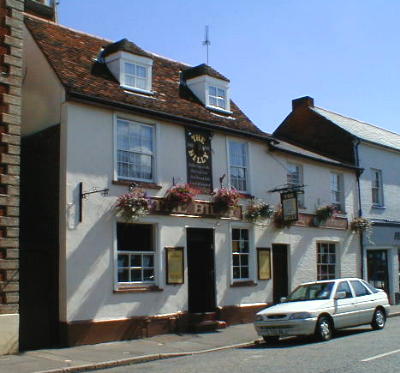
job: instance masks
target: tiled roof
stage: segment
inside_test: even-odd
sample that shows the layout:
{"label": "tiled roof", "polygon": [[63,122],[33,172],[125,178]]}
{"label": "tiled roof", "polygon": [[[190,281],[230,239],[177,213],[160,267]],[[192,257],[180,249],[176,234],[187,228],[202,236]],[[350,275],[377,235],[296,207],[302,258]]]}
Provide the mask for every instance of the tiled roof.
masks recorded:
{"label": "tiled roof", "polygon": [[185,79],[189,79],[204,75],[208,75],[215,78],[223,80],[229,82],[229,79],[228,79],[208,65],[206,64],[202,64],[197,66],[188,68],[183,71],[182,75]]}
{"label": "tiled roof", "polygon": [[127,39],[125,38],[117,42],[108,44],[109,45],[104,46],[103,56],[107,56],[111,54],[119,51],[123,51],[131,53],[142,56],[149,57],[151,58],[152,56],[132,42],[131,42]]}
{"label": "tiled roof", "polygon": [[339,161],[329,157],[324,156],[315,152],[314,152],[284,141],[280,139],[277,139],[277,142],[274,142],[269,146],[273,149],[278,150],[302,157],[306,157],[306,158],[324,162],[330,163],[339,167],[343,166],[346,167],[355,168],[352,165],[345,163]]}
{"label": "tiled roof", "polygon": [[269,137],[255,126],[239,108],[231,101],[231,108],[232,114],[215,113],[205,107],[181,81],[180,72],[188,68],[188,65],[174,61],[149,53],[153,60],[153,76],[152,89],[155,94],[147,96],[140,94],[127,93],[114,78],[104,63],[98,62],[97,59],[103,47],[110,43],[106,40],[75,31],[50,22],[27,16],[24,21],[34,39],[68,92],[73,92],[85,97],[90,97],[106,102],[136,107],[153,112],[159,112],[168,115],[194,121],[208,125],[231,129],[262,137]]}
{"label": "tiled roof", "polygon": [[333,112],[317,107],[310,107],[311,110],[317,113],[351,134],[363,140],[395,149],[400,151],[400,135],[367,123],[359,121],[355,119],[349,118]]}

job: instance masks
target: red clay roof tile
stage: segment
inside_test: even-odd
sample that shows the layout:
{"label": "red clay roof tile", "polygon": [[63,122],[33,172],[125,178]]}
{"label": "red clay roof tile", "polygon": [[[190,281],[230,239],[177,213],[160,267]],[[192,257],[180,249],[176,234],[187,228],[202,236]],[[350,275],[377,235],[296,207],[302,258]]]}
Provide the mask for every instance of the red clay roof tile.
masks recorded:
{"label": "red clay roof tile", "polygon": [[151,54],[153,61],[153,76],[152,89],[155,93],[150,97],[143,95],[129,94],[121,87],[104,64],[96,60],[104,46],[110,43],[109,41],[65,28],[57,24],[26,16],[25,24],[62,83],[68,92],[74,92],[84,96],[94,97],[111,103],[126,104],[149,110],[202,122],[215,126],[219,126],[246,132],[257,136],[268,137],[265,133],[255,126],[239,108],[231,100],[231,108],[232,114],[228,115],[214,113],[203,105],[181,81],[180,71],[188,69],[188,65],[170,60]]}

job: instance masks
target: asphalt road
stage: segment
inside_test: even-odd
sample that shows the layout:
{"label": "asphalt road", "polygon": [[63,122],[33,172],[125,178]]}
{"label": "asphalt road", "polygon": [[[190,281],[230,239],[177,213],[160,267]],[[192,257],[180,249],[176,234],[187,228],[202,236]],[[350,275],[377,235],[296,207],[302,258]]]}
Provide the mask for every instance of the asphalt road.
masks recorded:
{"label": "asphalt road", "polygon": [[214,373],[218,372],[241,373],[262,373],[356,373],[400,373],[400,318],[389,319],[383,331],[373,331],[368,327],[360,327],[338,332],[335,338],[328,342],[318,343],[309,338],[289,338],[282,340],[275,346],[271,347],[261,343],[253,347],[240,349],[228,350],[186,357],[169,359],[98,371],[106,373],[134,372],[159,373],[167,372],[182,373]]}

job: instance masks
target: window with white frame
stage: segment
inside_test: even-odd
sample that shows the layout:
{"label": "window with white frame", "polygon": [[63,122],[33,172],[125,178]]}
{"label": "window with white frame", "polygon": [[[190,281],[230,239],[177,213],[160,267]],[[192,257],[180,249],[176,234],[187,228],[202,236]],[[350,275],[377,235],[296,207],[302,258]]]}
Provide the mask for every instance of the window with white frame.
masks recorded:
{"label": "window with white frame", "polygon": [[117,152],[116,156],[117,160],[117,174],[118,178],[132,180],[153,181],[154,175],[154,127],[149,125],[128,120],[122,119],[117,119]]}
{"label": "window with white frame", "polygon": [[331,176],[331,203],[336,206],[336,207],[340,212],[344,212],[344,204],[343,175],[339,173],[333,173],[332,171]]}
{"label": "window with white frame", "polygon": [[371,188],[372,196],[372,202],[373,206],[378,206],[380,207],[384,205],[383,191],[382,176],[382,171],[377,169],[372,169],[372,190]]}
{"label": "window with white frame", "polygon": [[137,224],[117,223],[117,269],[118,283],[155,283],[155,261],[154,238],[153,225],[147,224]]}
{"label": "window with white frame", "polygon": [[327,280],[336,278],[337,252],[335,243],[317,243],[317,280]]}
{"label": "window with white frame", "polygon": [[[289,188],[291,187],[295,187],[301,185],[303,185],[303,170],[302,166],[298,164],[288,163],[287,167],[287,184]],[[305,206],[304,201],[304,193],[300,193],[297,195],[298,201],[298,205],[299,207],[303,207]]]}
{"label": "window with white frame", "polygon": [[245,280],[249,279],[249,229],[232,229],[232,275],[234,280]]}
{"label": "window with white frame", "polygon": [[245,192],[248,191],[248,150],[247,143],[245,143],[234,141],[229,141],[229,151],[230,173],[230,185],[239,191]]}
{"label": "window with white frame", "polygon": [[208,105],[226,110],[227,106],[226,105],[227,102],[226,97],[226,90],[218,87],[213,86],[209,86],[208,89]]}
{"label": "window with white frame", "polygon": [[123,85],[128,87],[135,88],[142,90],[149,90],[149,80],[148,67],[146,66],[130,62],[124,62]]}

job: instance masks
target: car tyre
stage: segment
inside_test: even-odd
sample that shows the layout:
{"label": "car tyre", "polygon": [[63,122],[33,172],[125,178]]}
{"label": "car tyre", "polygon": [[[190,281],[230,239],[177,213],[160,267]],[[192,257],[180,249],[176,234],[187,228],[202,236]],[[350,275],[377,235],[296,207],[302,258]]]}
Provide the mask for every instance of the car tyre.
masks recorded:
{"label": "car tyre", "polygon": [[273,345],[278,343],[279,339],[279,336],[263,336],[264,342],[269,345]]}
{"label": "car tyre", "polygon": [[386,317],[385,312],[381,309],[376,309],[374,313],[373,318],[371,323],[371,327],[375,330],[380,330],[384,328],[386,321]]}
{"label": "car tyre", "polygon": [[323,316],[318,319],[316,327],[315,334],[316,338],[320,341],[327,341],[331,339],[333,335],[333,328],[332,323],[330,318],[326,316]]}

